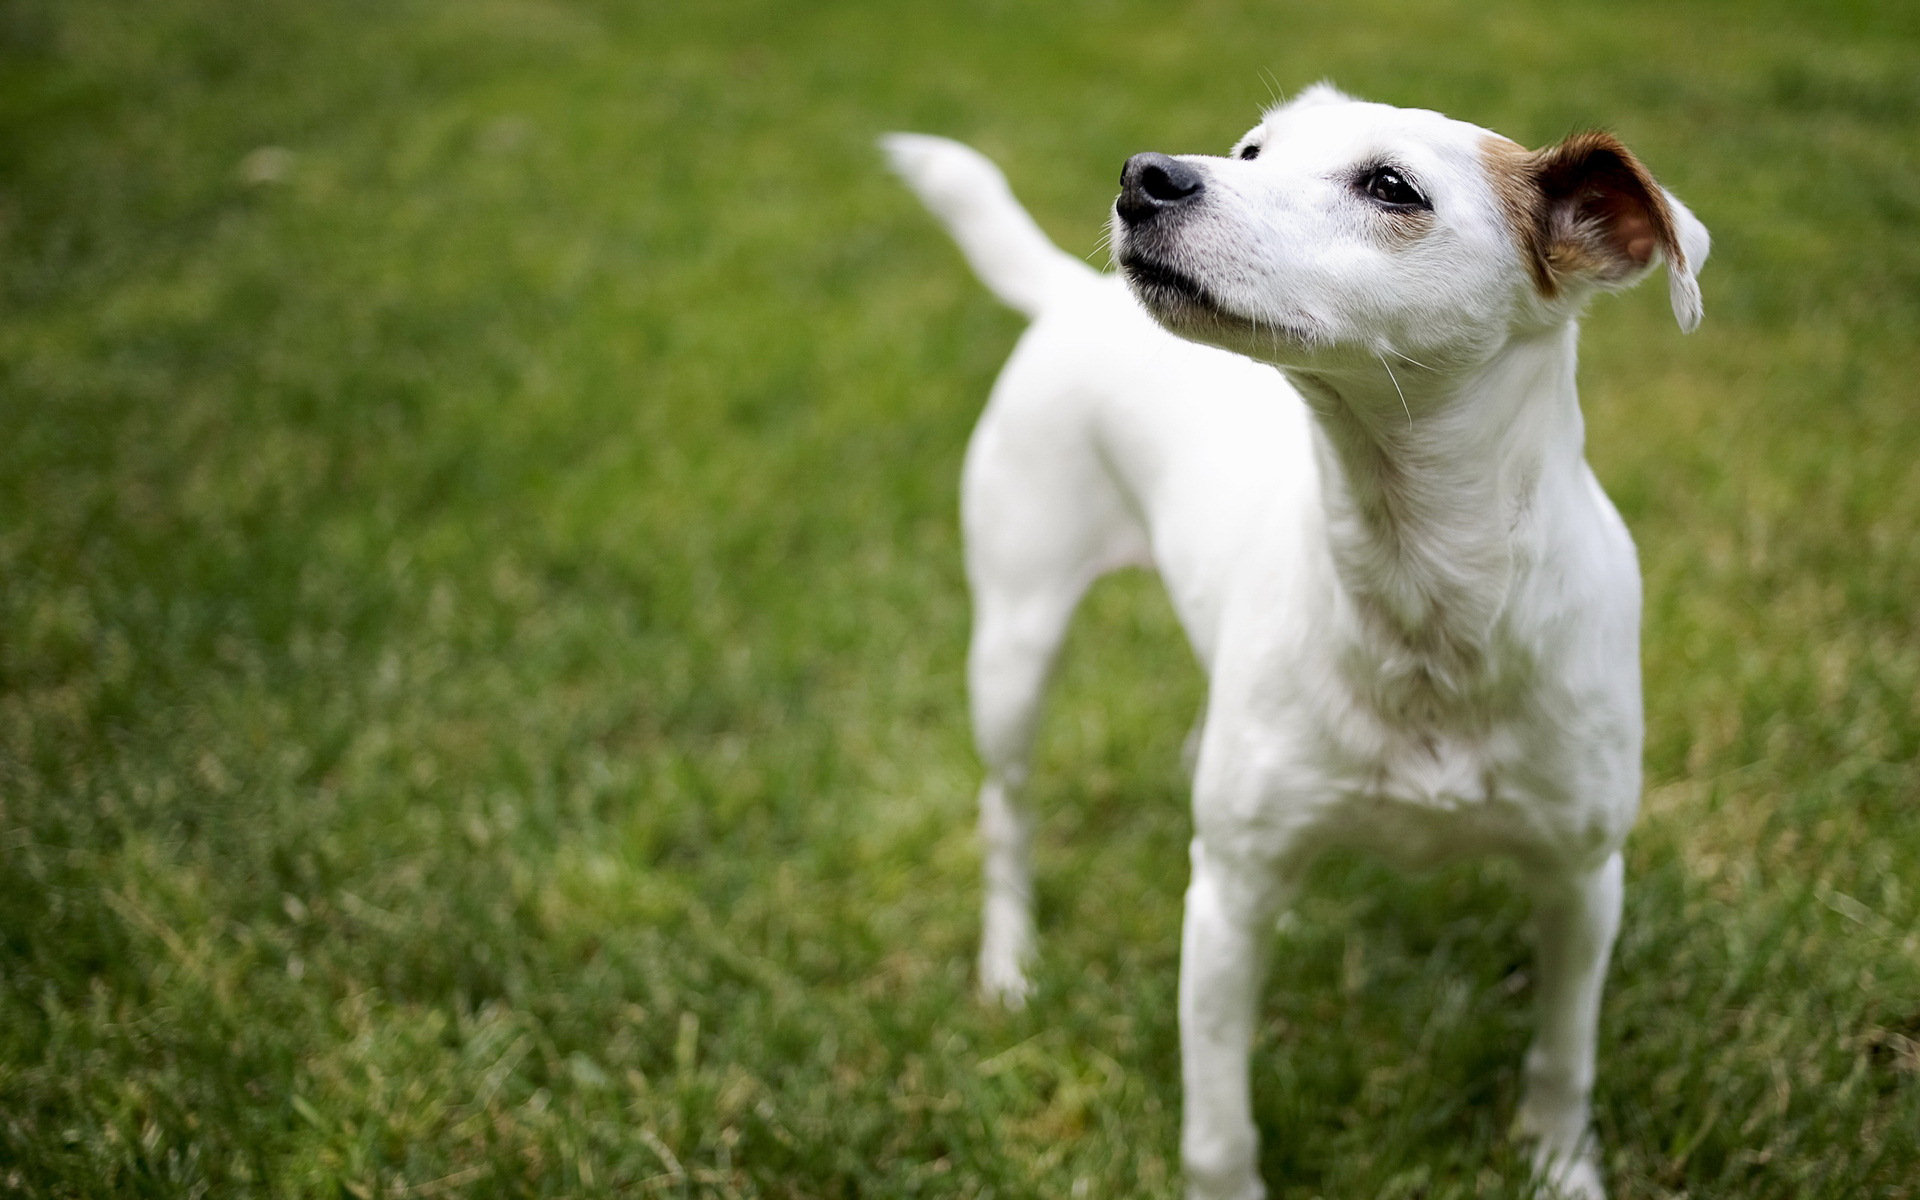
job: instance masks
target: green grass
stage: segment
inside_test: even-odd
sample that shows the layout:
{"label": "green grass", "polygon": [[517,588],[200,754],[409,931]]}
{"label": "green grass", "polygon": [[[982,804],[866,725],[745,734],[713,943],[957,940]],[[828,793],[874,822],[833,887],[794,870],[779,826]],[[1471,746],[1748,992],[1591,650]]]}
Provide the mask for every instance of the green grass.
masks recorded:
{"label": "green grass", "polygon": [[[878,162],[870,139],[891,127],[960,135],[992,153],[1062,244],[1091,253],[1123,157],[1142,148],[1224,150],[1270,95],[1326,76],[1377,99],[1436,107],[1537,144],[1589,123],[1615,128],[1715,231],[1703,331],[1680,338],[1655,287],[1595,306],[1583,343],[1592,457],[1636,532],[1647,571],[1648,800],[1630,849],[1629,910],[1606,1004],[1597,1115],[1618,1197],[1920,1196],[1920,407],[1920,11],[1893,4],[1338,4],[879,5],[20,0],[0,10],[0,1191],[33,1196],[1168,1196],[1177,1186],[1176,940],[1186,824],[1177,748],[1201,689],[1162,600],[1138,577],[1101,586],[1070,649],[1036,777],[1044,959],[1030,1012],[998,1014],[969,997],[977,883],[960,672],[966,619],[953,508],[964,436],[1017,329]],[[1281,1198],[1521,1196],[1523,1162],[1506,1140],[1528,1004],[1518,898],[1497,864],[1408,879],[1351,859],[1327,864],[1282,949],[1255,1056],[1266,1175]]]}

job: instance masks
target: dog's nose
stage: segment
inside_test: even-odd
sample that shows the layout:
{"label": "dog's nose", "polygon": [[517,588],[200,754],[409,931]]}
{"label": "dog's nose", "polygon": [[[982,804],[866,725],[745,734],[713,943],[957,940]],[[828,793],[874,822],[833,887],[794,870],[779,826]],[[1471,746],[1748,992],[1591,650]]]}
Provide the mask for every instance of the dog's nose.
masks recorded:
{"label": "dog's nose", "polygon": [[1136,224],[1161,211],[1185,204],[1201,193],[1204,186],[1202,177],[1197,170],[1165,154],[1149,152],[1133,155],[1125,164],[1121,177],[1122,190],[1115,209],[1127,224]]}

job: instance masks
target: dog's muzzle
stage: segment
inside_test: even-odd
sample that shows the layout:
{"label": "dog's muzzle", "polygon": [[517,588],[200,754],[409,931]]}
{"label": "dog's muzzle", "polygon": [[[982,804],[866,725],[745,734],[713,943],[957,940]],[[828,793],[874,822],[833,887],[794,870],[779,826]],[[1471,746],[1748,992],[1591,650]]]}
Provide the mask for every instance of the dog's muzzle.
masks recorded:
{"label": "dog's muzzle", "polygon": [[1130,227],[1139,225],[1165,212],[1191,203],[1204,192],[1204,180],[1197,170],[1165,154],[1151,152],[1134,155],[1126,161],[1121,177],[1121,193],[1115,205],[1116,214]]}

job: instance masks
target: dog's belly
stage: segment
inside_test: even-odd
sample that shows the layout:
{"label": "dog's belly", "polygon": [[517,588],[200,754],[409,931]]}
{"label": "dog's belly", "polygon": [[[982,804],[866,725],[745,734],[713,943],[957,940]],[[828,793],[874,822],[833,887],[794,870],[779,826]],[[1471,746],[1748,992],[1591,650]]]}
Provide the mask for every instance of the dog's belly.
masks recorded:
{"label": "dog's belly", "polygon": [[1505,753],[1513,748],[1498,736],[1490,739],[1434,739],[1384,755],[1362,770],[1329,771],[1306,833],[1309,844],[1344,847],[1373,853],[1403,868],[1422,869],[1469,857],[1506,856],[1534,864],[1595,862],[1615,847],[1632,818],[1632,805],[1613,804],[1605,795],[1580,789],[1576,781],[1555,781],[1552,771]]}
{"label": "dog's belly", "polygon": [[1424,869],[1464,858],[1500,855],[1524,858],[1559,857],[1582,840],[1527,811],[1523,804],[1490,791],[1478,793],[1450,792],[1433,795],[1362,791],[1338,797],[1321,816],[1314,839],[1329,845],[1369,851],[1405,869]]}

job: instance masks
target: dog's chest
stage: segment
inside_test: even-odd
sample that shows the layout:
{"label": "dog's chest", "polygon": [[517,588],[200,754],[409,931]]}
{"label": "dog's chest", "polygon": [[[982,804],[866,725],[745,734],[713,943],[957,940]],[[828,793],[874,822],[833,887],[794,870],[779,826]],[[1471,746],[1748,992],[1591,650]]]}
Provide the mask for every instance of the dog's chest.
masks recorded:
{"label": "dog's chest", "polygon": [[[1289,697],[1287,719],[1307,732],[1292,744],[1301,752],[1303,776],[1323,800],[1312,807],[1314,824],[1330,840],[1364,846],[1415,866],[1485,852],[1582,859],[1621,830],[1632,812],[1629,790],[1615,785],[1637,773],[1638,741],[1622,735],[1632,721],[1609,719],[1617,705],[1591,686],[1567,640],[1544,633],[1538,613],[1553,612],[1525,577],[1480,589],[1500,602],[1477,606],[1460,601],[1474,590],[1462,587],[1449,603],[1433,603],[1426,621],[1411,627],[1396,625],[1354,601],[1351,620],[1328,620],[1329,638],[1299,653],[1278,690]],[[1448,621],[1485,610],[1500,616]]]}

